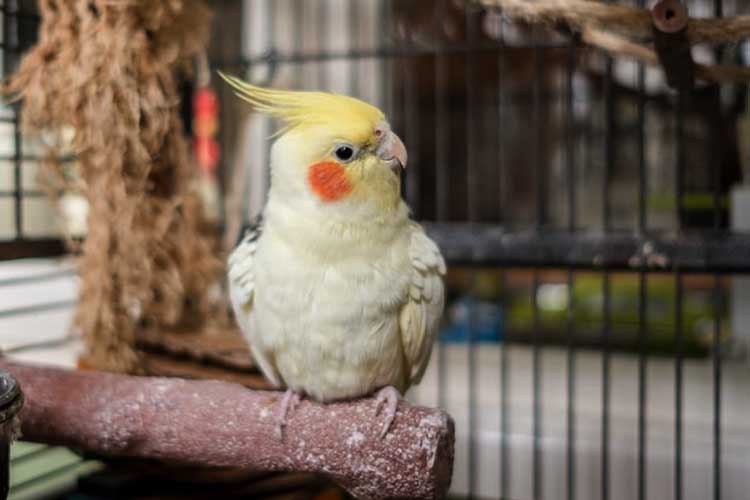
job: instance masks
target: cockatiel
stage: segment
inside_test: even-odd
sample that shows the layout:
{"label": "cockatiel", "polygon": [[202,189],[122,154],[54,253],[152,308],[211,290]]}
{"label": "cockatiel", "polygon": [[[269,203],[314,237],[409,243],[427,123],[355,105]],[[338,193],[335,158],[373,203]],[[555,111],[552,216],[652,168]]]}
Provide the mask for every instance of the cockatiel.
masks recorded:
{"label": "cockatiel", "polygon": [[277,432],[280,439],[290,413],[303,395],[322,402],[350,399],[377,393],[376,416],[385,408],[381,437],[386,434],[396,414],[400,395],[423,378],[443,309],[445,264],[438,248],[418,224],[409,219],[409,210],[400,195],[400,171],[407,165],[407,151],[378,108],[353,98],[329,93],[274,90],[250,85],[236,78],[222,75],[240,97],[259,111],[282,120],[284,125],[271,149],[271,185],[261,222],[248,231],[229,259],[228,272],[231,301],[238,322],[263,373],[275,386],[288,388],[276,409]]}

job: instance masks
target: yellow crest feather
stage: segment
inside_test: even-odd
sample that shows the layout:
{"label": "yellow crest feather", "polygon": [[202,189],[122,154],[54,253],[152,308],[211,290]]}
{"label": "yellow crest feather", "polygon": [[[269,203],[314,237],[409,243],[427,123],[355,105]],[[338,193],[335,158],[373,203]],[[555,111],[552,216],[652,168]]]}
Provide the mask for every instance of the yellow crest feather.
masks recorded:
{"label": "yellow crest feather", "polygon": [[238,78],[218,72],[220,76],[234,89],[236,95],[253,106],[255,110],[283,120],[286,126],[278,133],[283,133],[293,128],[323,125],[331,127],[333,132],[355,142],[363,142],[368,139],[375,126],[386,118],[378,108],[355,98],[343,95],[324,92],[283,90],[260,87],[244,82]]}

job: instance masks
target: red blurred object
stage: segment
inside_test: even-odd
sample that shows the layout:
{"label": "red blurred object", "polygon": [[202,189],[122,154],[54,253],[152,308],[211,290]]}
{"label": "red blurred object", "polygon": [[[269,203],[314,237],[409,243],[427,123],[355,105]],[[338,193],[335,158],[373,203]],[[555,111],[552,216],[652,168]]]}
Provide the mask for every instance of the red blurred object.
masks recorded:
{"label": "red blurred object", "polygon": [[212,174],[217,166],[220,154],[218,144],[212,138],[203,138],[197,137],[194,141],[194,153],[197,161],[203,172],[208,174]]}
{"label": "red blurred object", "polygon": [[218,118],[215,116],[203,116],[201,117],[195,117],[193,121],[193,135],[200,138],[209,138],[214,136],[218,129]]}
{"label": "red blurred object", "polygon": [[219,146],[214,137],[218,129],[218,99],[214,91],[209,87],[201,87],[195,91],[193,98],[193,129],[194,139],[193,143],[194,153],[199,166],[205,174],[213,175],[218,164],[220,155]]}
{"label": "red blurred object", "polygon": [[202,87],[195,92],[193,98],[193,113],[194,117],[207,116],[216,116],[218,111],[218,99],[214,91],[209,87]]}

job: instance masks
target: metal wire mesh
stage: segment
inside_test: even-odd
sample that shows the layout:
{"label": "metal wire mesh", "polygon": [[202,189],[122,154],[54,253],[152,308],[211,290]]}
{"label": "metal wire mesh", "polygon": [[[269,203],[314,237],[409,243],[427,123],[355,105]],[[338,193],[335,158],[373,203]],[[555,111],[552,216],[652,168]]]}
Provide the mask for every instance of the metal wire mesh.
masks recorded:
{"label": "metal wire mesh", "polygon": [[[455,493],[471,497],[534,498],[744,498],[750,464],[740,416],[748,410],[748,367],[730,353],[738,328],[730,329],[729,293],[750,269],[750,237],[730,229],[730,190],[748,164],[746,85],[704,86],[679,95],[667,90],[657,70],[604,56],[580,45],[572,34],[509,22],[497,11],[469,2],[248,0],[243,3],[242,50],[214,64],[257,83],[291,88],[328,89],[361,97],[382,106],[411,153],[403,188],[407,201],[452,264],[451,293],[444,338],[438,343],[426,385],[414,398],[447,407],[459,421]],[[275,125],[268,119],[232,115],[224,127],[225,167],[247,165],[250,182],[242,188],[247,220],[260,210],[268,183],[268,138]],[[11,161],[13,188],[0,191],[0,199],[12,200],[15,234],[0,241],[0,259],[58,254],[62,249],[56,238],[32,239],[24,234],[24,198],[38,193],[23,190],[24,151],[15,107],[5,110],[1,122],[13,125],[14,150],[0,162]],[[3,4],[3,68],[6,75],[26,43],[20,23],[34,23],[14,1]],[[692,14],[719,15],[748,12],[739,2],[688,1]],[[702,54],[711,60],[745,59],[745,45]],[[237,103],[226,101],[225,117]]]}
{"label": "metal wire mesh", "polygon": [[[459,494],[513,498],[646,498],[666,492],[675,498],[689,498],[699,489],[684,475],[685,359],[710,359],[711,395],[703,402],[711,408],[710,482],[713,498],[722,498],[722,464],[722,371],[726,357],[728,275],[750,271],[747,236],[729,230],[728,194],[746,160],[745,142],[735,128],[746,111],[744,86],[704,86],[684,96],[669,92],[653,70],[590,52],[573,38],[545,29],[509,23],[499,13],[468,2],[380,2],[373,22],[374,37],[348,31],[362,28],[362,2],[246,2],[250,14],[276,27],[245,48],[246,77],[298,88],[332,88],[368,98],[383,106],[411,151],[403,192],[418,219],[423,220],[455,268],[468,265],[462,285],[466,294],[475,296],[488,266],[495,266],[496,302],[507,313],[497,359],[497,378],[485,379],[481,354],[489,350],[479,331],[480,318],[467,309],[465,385],[456,385],[455,344],[445,340],[438,345],[435,362],[436,403],[464,415],[459,433]],[[652,373],[672,364],[671,472],[659,478],[650,477],[653,448],[650,386],[656,392]],[[530,484],[512,485],[511,480],[523,476],[514,465],[519,454],[512,425],[514,345],[528,345],[531,401],[530,459],[523,458]],[[634,358],[635,398],[635,432],[632,482],[622,486],[620,450],[613,449],[612,436],[621,432],[621,393],[614,391],[613,376],[622,377],[621,362]],[[592,371],[578,366],[591,360],[592,348],[599,353],[598,459],[593,472],[582,458],[581,378]],[[481,408],[488,384],[498,393],[499,471],[487,471],[482,428],[487,412]],[[564,377],[562,412],[549,414],[544,400],[550,377]],[[550,419],[564,420],[564,458],[555,457],[548,428]],[[722,15],[721,3],[693,2],[689,8],[699,15]],[[565,366],[548,374],[546,352],[563,348]],[[525,322],[512,318],[519,288],[528,304]],[[361,62],[371,63],[368,79],[380,79],[373,92],[362,88]],[[549,316],[549,292],[565,295],[554,318]],[[454,393],[466,390],[465,408],[450,407]],[[594,301],[597,312],[590,316],[578,302]],[[347,17],[332,22],[332,11],[341,9]],[[497,490],[487,488],[488,474],[497,479]],[[730,57],[717,50],[714,60]],[[704,337],[695,336],[698,321]],[[740,494],[734,487],[724,498]],[[339,29],[349,35],[329,35]]]}

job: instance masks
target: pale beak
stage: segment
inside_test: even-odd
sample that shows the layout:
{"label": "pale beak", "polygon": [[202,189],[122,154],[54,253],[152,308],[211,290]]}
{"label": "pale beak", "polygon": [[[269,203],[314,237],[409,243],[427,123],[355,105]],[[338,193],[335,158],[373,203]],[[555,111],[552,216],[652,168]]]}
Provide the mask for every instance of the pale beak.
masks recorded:
{"label": "pale beak", "polygon": [[384,160],[391,163],[391,167],[396,173],[400,168],[405,168],[407,163],[408,158],[406,149],[402,141],[396,134],[391,131],[388,131],[376,151],[379,157]]}

